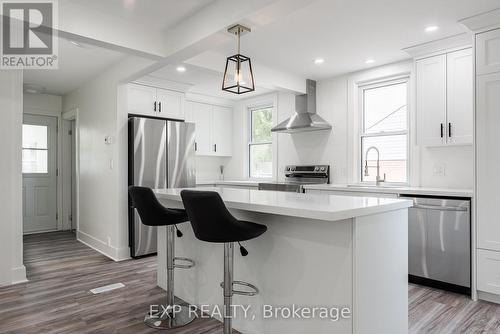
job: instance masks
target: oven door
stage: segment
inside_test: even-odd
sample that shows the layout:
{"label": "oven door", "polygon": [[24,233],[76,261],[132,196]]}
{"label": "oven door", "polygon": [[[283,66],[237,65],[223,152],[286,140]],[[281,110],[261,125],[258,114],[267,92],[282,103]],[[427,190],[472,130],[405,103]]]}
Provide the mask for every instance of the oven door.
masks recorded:
{"label": "oven door", "polygon": [[302,193],[303,189],[301,185],[297,184],[277,183],[259,183],[258,188],[260,190],[270,190],[274,191],[293,192]]}

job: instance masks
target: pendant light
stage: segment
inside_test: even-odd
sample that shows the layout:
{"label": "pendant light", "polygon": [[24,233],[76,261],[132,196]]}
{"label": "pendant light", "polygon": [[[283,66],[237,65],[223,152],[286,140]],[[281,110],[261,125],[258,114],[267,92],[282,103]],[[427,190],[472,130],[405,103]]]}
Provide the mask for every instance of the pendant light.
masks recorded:
{"label": "pendant light", "polygon": [[241,25],[236,25],[228,29],[228,32],[237,36],[237,54],[234,55],[227,58],[223,79],[222,90],[237,94],[241,94],[254,91],[255,89],[252,67],[250,58],[241,54],[240,53],[240,39],[241,35],[251,31],[250,29]]}

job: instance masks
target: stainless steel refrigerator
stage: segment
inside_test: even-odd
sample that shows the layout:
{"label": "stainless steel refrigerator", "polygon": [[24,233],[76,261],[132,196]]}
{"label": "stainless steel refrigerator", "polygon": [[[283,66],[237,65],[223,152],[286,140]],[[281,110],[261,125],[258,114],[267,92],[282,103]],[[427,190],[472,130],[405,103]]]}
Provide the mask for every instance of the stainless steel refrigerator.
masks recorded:
{"label": "stainless steel refrigerator", "polygon": [[[130,117],[129,122],[129,185],[149,187],[154,189],[166,188],[195,187],[195,152],[194,148],[195,142],[194,133],[195,127],[193,123],[138,117]],[[129,241],[132,257],[135,258],[157,253],[157,234],[156,227],[144,226],[136,210],[132,207],[129,199]]]}

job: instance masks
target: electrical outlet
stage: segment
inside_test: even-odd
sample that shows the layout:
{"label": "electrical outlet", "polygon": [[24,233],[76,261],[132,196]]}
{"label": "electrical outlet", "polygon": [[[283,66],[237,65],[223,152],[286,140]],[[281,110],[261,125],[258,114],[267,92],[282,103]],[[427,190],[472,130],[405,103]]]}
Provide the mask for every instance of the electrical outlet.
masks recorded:
{"label": "electrical outlet", "polygon": [[446,166],[445,164],[441,164],[437,163],[439,164],[434,164],[433,171],[433,175],[435,176],[444,177],[446,174]]}

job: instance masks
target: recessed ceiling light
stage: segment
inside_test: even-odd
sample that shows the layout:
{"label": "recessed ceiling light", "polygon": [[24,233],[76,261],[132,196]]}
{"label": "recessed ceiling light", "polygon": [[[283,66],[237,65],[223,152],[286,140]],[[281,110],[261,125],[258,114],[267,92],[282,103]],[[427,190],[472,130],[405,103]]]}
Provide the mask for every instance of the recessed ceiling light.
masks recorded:
{"label": "recessed ceiling light", "polygon": [[175,69],[179,72],[184,72],[186,71],[186,67],[182,66],[179,66]]}
{"label": "recessed ceiling light", "polygon": [[370,58],[365,60],[365,64],[371,64],[375,62],[375,60]]}
{"label": "recessed ceiling light", "polygon": [[322,58],[316,58],[314,61],[315,64],[317,65],[322,64],[324,63],[324,59]]}
{"label": "recessed ceiling light", "polygon": [[436,31],[440,28],[439,27],[435,25],[430,25],[432,26],[427,26],[425,29],[425,31],[429,33],[432,32]]}

